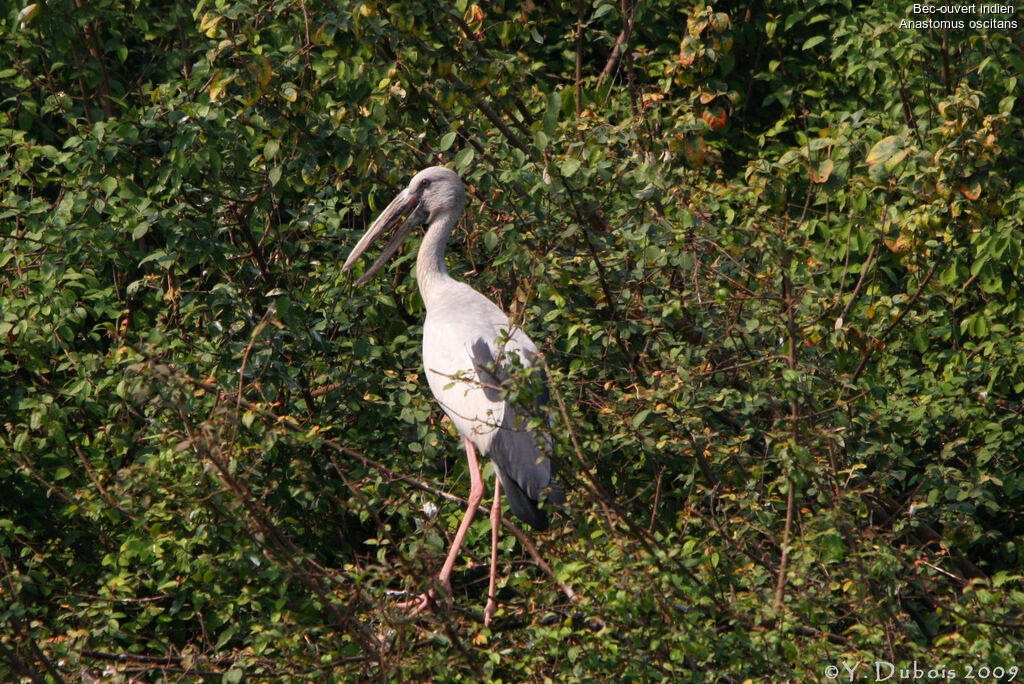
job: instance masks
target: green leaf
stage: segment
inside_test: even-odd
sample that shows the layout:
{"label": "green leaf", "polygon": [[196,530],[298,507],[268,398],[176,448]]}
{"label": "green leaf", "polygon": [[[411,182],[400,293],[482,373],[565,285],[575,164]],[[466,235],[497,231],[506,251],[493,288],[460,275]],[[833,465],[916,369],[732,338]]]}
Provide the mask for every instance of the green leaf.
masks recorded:
{"label": "green leaf", "polygon": [[866,160],[869,165],[877,165],[888,161],[902,146],[902,136],[898,135],[892,135],[884,138],[875,143],[867,155]]}
{"label": "green leaf", "polygon": [[449,149],[457,138],[457,131],[451,131],[445,134],[441,139],[438,146],[438,151],[445,151]]}
{"label": "green leaf", "polygon": [[801,49],[805,51],[810,49],[823,42],[827,37],[820,35],[819,36],[815,36],[808,39],[804,42]]}
{"label": "green leaf", "polygon": [[535,144],[538,151],[543,151],[547,146],[549,142],[549,137],[544,131],[538,130],[534,136]]}
{"label": "green leaf", "polygon": [[912,336],[913,343],[915,348],[918,353],[924,353],[929,348],[929,341],[927,335],[922,327],[918,326],[913,329]]}
{"label": "green leaf", "polygon": [[543,119],[543,130],[549,137],[553,137],[556,131],[559,119],[561,106],[561,98],[557,91],[552,91],[548,97],[547,107]]}
{"label": "green leaf", "polygon": [[217,641],[214,647],[216,651],[222,649],[233,637],[239,630],[239,626],[236,624],[230,624],[221,632]]}
{"label": "green leaf", "polygon": [[472,147],[463,148],[456,156],[455,159],[456,168],[461,172],[466,171],[473,162],[475,155],[474,151]]}
{"label": "green leaf", "polygon": [[575,158],[569,158],[562,162],[560,168],[561,174],[565,177],[570,177],[575,174],[580,167],[581,164],[579,160]]}
{"label": "green leaf", "polygon": [[645,409],[638,412],[631,420],[632,427],[637,430],[644,422],[647,418],[650,413],[650,409]]}
{"label": "green leaf", "polygon": [[274,158],[278,153],[280,146],[280,141],[271,139],[273,140],[268,140],[264,147],[263,156],[268,161]]}

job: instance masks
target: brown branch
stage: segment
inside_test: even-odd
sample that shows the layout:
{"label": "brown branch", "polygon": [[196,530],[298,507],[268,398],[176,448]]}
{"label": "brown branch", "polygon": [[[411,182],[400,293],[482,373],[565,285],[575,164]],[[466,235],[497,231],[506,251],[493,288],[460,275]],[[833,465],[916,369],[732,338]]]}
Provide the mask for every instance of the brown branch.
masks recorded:
{"label": "brown branch", "polygon": [[840,327],[842,322],[848,314],[852,307],[865,280],[867,274],[878,249],[878,243],[875,241],[862,267],[860,276],[856,285],[850,296],[850,298],[839,317]]}
{"label": "brown branch", "polygon": [[[575,107],[577,123],[581,119],[582,111],[582,61],[583,43],[582,30],[583,26],[584,6],[583,0],[577,0],[577,19],[575,41],[575,71],[574,75],[575,87]],[[582,132],[579,132],[579,136],[582,141]]]}
{"label": "brown branch", "polygon": [[269,269],[264,257],[262,249],[249,227],[247,218],[238,207],[234,207],[234,215],[236,224],[249,247],[259,269],[262,278],[265,282],[269,280]]}
{"label": "brown branch", "polygon": [[[119,511],[132,521],[137,521],[137,517],[133,515],[127,510],[116,503],[98,479],[91,464],[79,445],[75,444],[74,448],[80,459],[84,467],[89,478],[97,488],[101,496],[110,508]],[[145,526],[147,530],[150,527]]]}
{"label": "brown branch", "polygon": [[454,10],[447,14],[457,23],[464,34],[473,41],[482,56],[490,59],[490,55],[483,43],[473,30],[457,12]]}
{"label": "brown branch", "polygon": [[475,102],[476,106],[485,117],[500,130],[507,140],[526,154],[536,163],[540,163],[540,160],[535,151],[513,132],[490,106],[484,101],[482,97],[476,97]]}
{"label": "brown branch", "polygon": [[[785,309],[787,335],[788,341],[786,359],[787,369],[793,372],[797,371],[797,342],[799,334],[795,316],[796,299],[790,274],[791,254],[788,248],[784,246],[781,259],[782,285],[782,297]],[[796,504],[795,482],[791,470],[799,465],[795,462],[790,465],[786,478],[787,488],[786,515],[781,546],[781,556],[773,606],[773,611],[777,613],[783,608],[784,597],[789,561],[789,547],[793,526]],[[790,403],[790,444],[795,448],[798,438],[798,430],[800,419],[798,398],[794,397]],[[809,188],[800,222],[804,220],[813,192]]]}
{"label": "brown branch", "polygon": [[788,484],[786,517],[781,548],[781,557],[773,606],[773,611],[777,613],[782,609],[784,598],[784,592],[787,581],[787,577],[789,558],[789,541],[793,523],[795,504],[795,485],[793,479],[790,475],[787,479]]}
{"label": "brown branch", "polygon": [[[988,575],[980,568],[964,556],[954,547],[947,544],[942,535],[926,522],[918,517],[914,521],[915,531],[929,541],[941,544],[948,550],[951,560],[965,577],[971,577],[988,579]],[[902,513],[903,506],[890,497],[880,495],[877,501],[873,501],[865,496],[865,501],[873,508],[878,510],[873,511],[887,524]],[[967,581],[960,577],[960,582],[966,586]]]}
{"label": "brown branch", "polygon": [[[115,111],[110,96],[111,89],[110,84],[110,79],[105,60],[100,44],[92,24],[87,21],[83,24],[82,30],[85,36],[89,51],[98,64],[101,72],[101,78],[96,89],[96,93],[105,116],[109,119],[115,117]],[[84,0],[75,0],[75,6],[80,11],[84,11]]]}
{"label": "brown branch", "polygon": [[935,273],[940,260],[935,260],[928,272],[915,293],[906,303],[897,316],[878,339],[877,344],[873,345],[865,351],[861,361],[853,376],[852,381],[854,383],[858,380],[865,368],[867,363],[875,349],[880,349],[887,338],[907,314],[919,298]]}
{"label": "brown branch", "polygon": [[[598,282],[608,307],[607,319],[612,325],[610,331],[612,337],[629,367],[635,383],[643,387],[648,387],[647,380],[638,367],[636,359],[626,346],[618,330],[619,314],[608,281],[603,264],[590,232],[583,230],[584,238],[587,249],[593,260],[598,276]],[[597,233],[608,232],[612,230],[600,212],[585,207],[578,195],[578,191],[566,179],[559,176],[563,186],[567,191],[573,214],[577,220],[588,225]]]}
{"label": "brown branch", "polygon": [[941,46],[941,55],[943,79],[943,83],[946,95],[948,96],[953,92],[949,56],[949,28],[943,30]]}
{"label": "brown branch", "polygon": [[920,147],[924,147],[924,143],[921,136],[911,100],[904,78],[903,72],[900,67],[892,56],[892,50],[886,44],[885,56],[897,78],[898,84],[898,94],[904,111],[904,115],[908,126],[912,131]]}
{"label": "brown branch", "polygon": [[643,0],[637,0],[628,14],[623,16],[623,21],[624,25],[614,45],[611,53],[597,81],[597,87],[599,88],[605,79],[611,76],[617,67],[633,31],[635,14]]}

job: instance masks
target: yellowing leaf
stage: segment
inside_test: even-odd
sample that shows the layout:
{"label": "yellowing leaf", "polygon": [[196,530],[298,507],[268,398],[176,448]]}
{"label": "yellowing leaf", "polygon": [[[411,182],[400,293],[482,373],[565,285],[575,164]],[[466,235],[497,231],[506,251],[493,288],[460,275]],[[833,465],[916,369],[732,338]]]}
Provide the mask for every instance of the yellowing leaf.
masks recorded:
{"label": "yellowing leaf", "polygon": [[205,12],[200,22],[200,30],[204,32],[221,21],[223,17],[215,15],[210,12]]}
{"label": "yellowing leaf", "polygon": [[810,174],[811,180],[816,183],[823,183],[827,181],[831,175],[834,169],[834,162],[830,159],[826,159],[819,164],[817,168],[811,169]]}
{"label": "yellowing leaf", "polygon": [[870,150],[866,158],[867,163],[871,166],[883,163],[890,159],[897,151],[901,145],[901,137],[897,135],[888,136],[878,141]]}
{"label": "yellowing leaf", "polygon": [[223,70],[217,70],[211,80],[209,88],[209,94],[211,101],[215,101],[222,96],[226,87],[233,79],[233,75],[226,76],[225,78]]}
{"label": "yellowing leaf", "polygon": [[960,184],[959,188],[962,194],[968,199],[973,201],[979,199],[982,191],[981,183],[975,179],[966,181]]}
{"label": "yellowing leaf", "polygon": [[204,14],[200,24],[200,30],[209,38],[215,38],[217,35],[217,25],[225,18],[222,16],[214,16],[208,12]]}
{"label": "yellowing leaf", "polygon": [[269,86],[272,75],[272,69],[269,61],[264,55],[257,55],[254,60],[254,70],[256,71],[257,79],[261,88],[266,88]]}

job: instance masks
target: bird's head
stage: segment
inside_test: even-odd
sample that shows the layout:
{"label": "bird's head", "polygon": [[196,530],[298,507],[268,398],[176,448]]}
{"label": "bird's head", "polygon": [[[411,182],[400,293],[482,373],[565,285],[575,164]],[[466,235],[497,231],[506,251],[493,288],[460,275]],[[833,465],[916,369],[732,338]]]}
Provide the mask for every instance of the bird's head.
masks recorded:
{"label": "bird's head", "polygon": [[393,229],[395,233],[378,258],[356,282],[359,286],[373,276],[386,262],[417,225],[430,222],[440,214],[461,214],[465,201],[465,191],[462,181],[453,170],[441,166],[435,166],[423,170],[415,175],[408,186],[398,194],[372,224],[350,253],[341,271],[346,272],[377,237]]}
{"label": "bird's head", "polygon": [[426,169],[415,175],[405,191],[418,198],[418,210],[426,212],[423,221],[429,223],[432,217],[443,212],[453,212],[461,215],[465,201],[465,192],[463,183],[459,176],[452,170],[442,166],[434,166]]}

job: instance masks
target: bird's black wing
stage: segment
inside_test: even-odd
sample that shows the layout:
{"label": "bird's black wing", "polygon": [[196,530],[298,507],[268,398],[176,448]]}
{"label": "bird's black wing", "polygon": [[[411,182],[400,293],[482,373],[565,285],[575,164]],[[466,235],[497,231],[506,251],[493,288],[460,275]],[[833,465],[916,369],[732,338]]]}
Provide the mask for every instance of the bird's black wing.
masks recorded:
{"label": "bird's black wing", "polygon": [[[530,413],[502,396],[511,377],[507,367],[508,358],[497,360],[490,344],[481,337],[471,347],[475,369],[489,399],[503,403],[502,419],[485,453],[493,462],[514,514],[537,529],[542,530],[548,527],[548,515],[537,504],[544,500],[558,504],[565,503],[564,489],[553,479],[553,467],[548,454],[551,448],[550,441],[546,435],[534,433],[527,429]],[[546,378],[542,368],[534,367],[535,377],[539,384],[534,397],[534,408],[542,409],[547,400]],[[499,357],[521,353],[510,345],[506,345]],[[529,353],[525,349],[519,359],[524,367],[532,367],[532,358],[523,358]]]}

